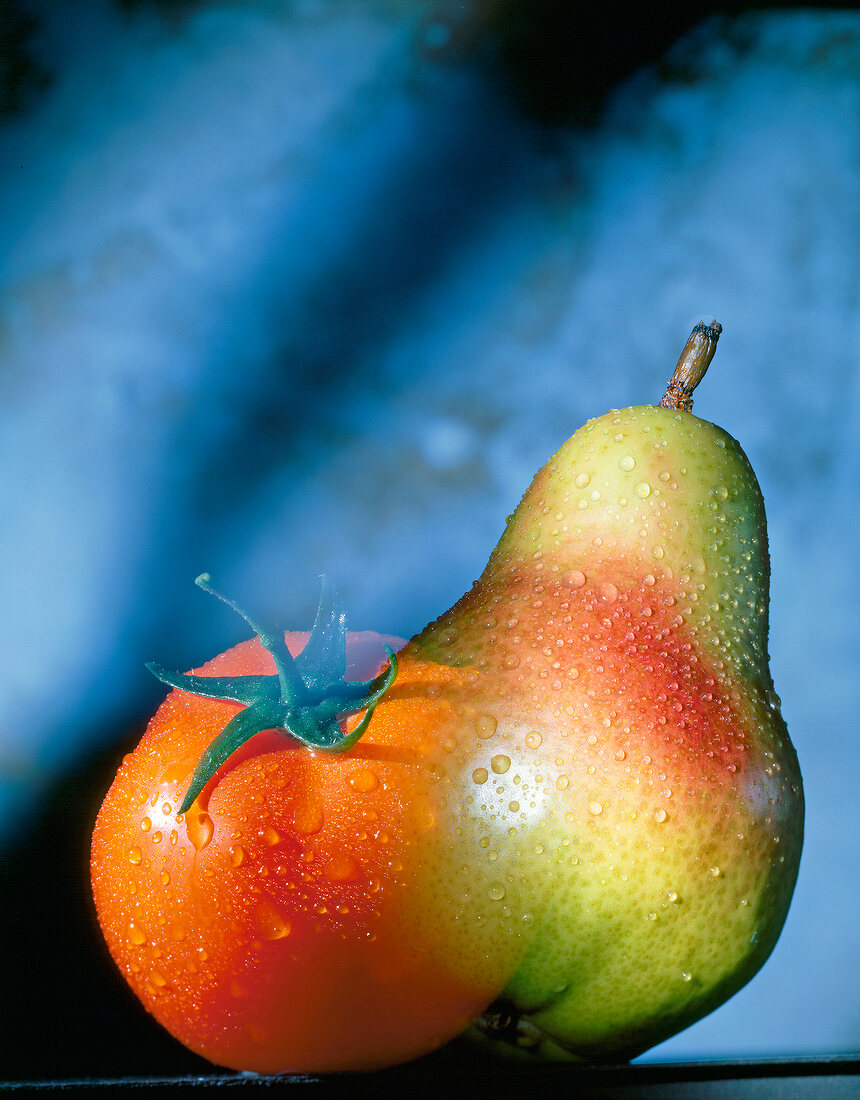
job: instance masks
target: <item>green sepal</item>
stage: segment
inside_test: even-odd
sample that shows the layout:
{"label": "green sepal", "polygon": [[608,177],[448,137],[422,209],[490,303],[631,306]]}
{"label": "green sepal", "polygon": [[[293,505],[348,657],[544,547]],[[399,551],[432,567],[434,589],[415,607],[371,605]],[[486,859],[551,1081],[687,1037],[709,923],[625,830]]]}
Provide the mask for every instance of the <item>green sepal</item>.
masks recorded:
{"label": "green sepal", "polygon": [[187,792],[177,812],[181,814],[186,813],[208,781],[233,753],[258,732],[272,728],[279,728],[281,723],[281,708],[276,704],[270,704],[269,708],[260,702],[238,712],[210,744],[201,758],[194,772]]}
{"label": "green sepal", "polygon": [[312,690],[345,681],[346,663],[346,613],[338,604],[324,574],[321,578],[321,594],[311,634],[303,650],[295,659],[295,664],[308,688]]}
{"label": "green sepal", "polygon": [[279,682],[277,676],[258,675],[254,676],[219,677],[201,676],[171,671],[155,662],[148,662],[145,667],[162,682],[172,687],[201,696],[243,703],[248,706],[262,698],[279,699]]}
{"label": "green sepal", "polygon": [[[374,680],[361,684],[355,683],[356,688],[361,687],[367,689],[359,706],[353,705],[347,709],[340,706],[334,706],[335,699],[328,700],[333,709],[333,714],[346,715],[365,708],[362,719],[350,734],[344,735],[339,725],[333,717],[338,736],[332,738],[326,743],[321,739],[312,743],[308,741],[303,742],[318,751],[333,753],[343,752],[354,746],[366,730],[378,701],[393,683],[396,678],[398,667],[397,657],[389,647],[384,646],[389,658],[389,666]],[[354,682],[345,682],[348,687]]]}
{"label": "green sepal", "polygon": [[[322,592],[312,632],[302,652],[295,658],[290,654],[281,630],[258,625],[239,606],[212,588],[208,574],[203,574],[195,581],[201,588],[226,602],[250,624],[273,659],[277,671],[274,675],[206,676],[169,671],[153,661],[145,666],[166,685],[194,694],[243,704],[244,709],[238,712],[212,742],[197,765],[178,813],[185,813],[214,774],[237,749],[258,732],[276,728],[311,750],[333,753],[343,752],[354,746],[366,730],[378,701],[396,679],[398,663],[394,652],[386,645],[389,667],[370,681],[346,681],[346,615],[323,577]],[[339,719],[363,709],[365,713],[353,732],[344,735]]]}

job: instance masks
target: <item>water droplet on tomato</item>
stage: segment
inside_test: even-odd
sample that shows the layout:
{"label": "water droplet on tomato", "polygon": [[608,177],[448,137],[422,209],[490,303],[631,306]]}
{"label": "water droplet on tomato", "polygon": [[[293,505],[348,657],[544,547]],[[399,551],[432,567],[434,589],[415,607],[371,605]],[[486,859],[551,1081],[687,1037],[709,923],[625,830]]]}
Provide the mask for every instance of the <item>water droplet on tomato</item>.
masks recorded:
{"label": "water droplet on tomato", "polygon": [[486,768],[476,768],[472,774],[472,778],[475,783],[480,785],[487,781],[489,773]]}
{"label": "water droplet on tomato", "polygon": [[134,945],[141,946],[146,943],[146,936],[142,928],[134,922],[131,922],[128,927],[128,932],[129,938]]}
{"label": "water droplet on tomato", "polygon": [[527,734],[525,738],[525,743],[528,748],[534,750],[538,749],[542,743],[542,735],[537,731],[532,731]]}
{"label": "water droplet on tomato", "polygon": [[491,762],[490,761],[492,770],[497,774],[505,774],[509,769],[511,765],[511,761],[508,755],[500,754],[492,757]]}
{"label": "water droplet on tomato", "polygon": [[602,814],[603,810],[603,806],[598,800],[592,800],[588,802],[588,809],[589,813],[595,816]]}
{"label": "water droplet on tomato", "polygon": [[574,482],[578,488],[584,488],[589,484],[591,479],[589,474],[585,472],[581,472],[576,475]]}
{"label": "water droplet on tomato", "polygon": [[129,850],[128,857],[130,862],[135,865],[140,865],[142,858],[142,853],[140,847],[134,847]]}
{"label": "water droplet on tomato", "polygon": [[682,972],[681,977],[682,981],[686,982],[690,982],[692,979],[692,974],[689,972]]}
{"label": "water droplet on tomato", "polygon": [[304,803],[296,808],[295,815],[295,827],[297,832],[304,835],[310,835],[317,832],[322,828],[324,821],[324,815],[321,806],[311,803]]}
{"label": "water droplet on tomato", "polygon": [[255,912],[258,928],[263,939],[269,941],[274,941],[284,938],[290,934],[291,928],[290,922],[280,914],[272,904],[264,900],[259,903]]}
{"label": "water droplet on tomato", "polygon": [[189,759],[173,763],[168,766],[163,773],[160,780],[160,784],[173,783],[183,783],[194,769],[195,763],[190,757]]}
{"label": "water droplet on tomato", "polygon": [[566,790],[569,786],[569,777],[566,775],[559,775],[556,781],[556,786],[559,791]]}
{"label": "water droplet on tomato", "polygon": [[230,862],[233,867],[237,867],[241,866],[245,859],[246,854],[244,848],[240,845],[234,845],[229,850]]}
{"label": "water droplet on tomato", "polygon": [[501,882],[496,882],[491,884],[488,890],[489,897],[493,900],[499,901],[505,898],[506,894],[505,886]]}
{"label": "water droplet on tomato", "polygon": [[371,770],[367,768],[360,768],[350,776],[349,783],[352,788],[361,793],[368,793],[377,788],[379,781],[377,775]]}
{"label": "water droplet on tomato", "polygon": [[267,846],[273,846],[279,843],[281,839],[281,836],[278,831],[271,826],[267,825],[260,831],[260,835]]}
{"label": "water droplet on tomato", "polygon": [[142,831],[146,832],[150,829],[152,824],[151,819],[146,815],[141,821],[141,827]]}
{"label": "water droplet on tomato", "polygon": [[656,822],[661,823],[665,822],[667,818],[667,814],[664,808],[659,808],[654,811],[653,817]]}
{"label": "water droplet on tomato", "polygon": [[628,455],[621,457],[618,463],[619,468],[626,472],[632,471],[636,464],[635,457]]}
{"label": "water droplet on tomato", "polygon": [[636,495],[642,499],[644,499],[648,497],[652,491],[649,483],[644,481],[636,484],[634,491]]}
{"label": "water droplet on tomato", "polygon": [[171,882],[169,871],[163,870],[160,876],[160,880],[163,885],[167,885]]}
{"label": "water droplet on tomato", "polygon": [[325,875],[331,882],[343,882],[354,881],[358,876],[360,868],[357,862],[350,855],[339,855],[331,859],[325,869]]}
{"label": "water droplet on tomato", "polygon": [[206,847],[212,838],[214,831],[214,826],[212,820],[207,813],[191,809],[185,817],[185,823],[187,835],[195,849],[199,851]]}
{"label": "water droplet on tomato", "polygon": [[574,588],[580,588],[586,583],[586,576],[581,570],[573,570],[566,574],[566,580],[569,585]]}

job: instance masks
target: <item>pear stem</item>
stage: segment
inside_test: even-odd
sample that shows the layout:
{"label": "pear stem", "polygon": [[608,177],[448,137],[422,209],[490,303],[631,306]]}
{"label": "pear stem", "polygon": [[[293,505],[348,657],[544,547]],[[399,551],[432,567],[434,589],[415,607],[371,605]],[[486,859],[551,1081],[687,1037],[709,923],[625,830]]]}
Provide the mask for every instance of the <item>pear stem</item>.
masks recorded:
{"label": "pear stem", "polygon": [[660,404],[663,407],[691,412],[693,404],[693,392],[706,373],[715,353],[722,327],[715,319],[710,325],[700,322],[693,328]]}

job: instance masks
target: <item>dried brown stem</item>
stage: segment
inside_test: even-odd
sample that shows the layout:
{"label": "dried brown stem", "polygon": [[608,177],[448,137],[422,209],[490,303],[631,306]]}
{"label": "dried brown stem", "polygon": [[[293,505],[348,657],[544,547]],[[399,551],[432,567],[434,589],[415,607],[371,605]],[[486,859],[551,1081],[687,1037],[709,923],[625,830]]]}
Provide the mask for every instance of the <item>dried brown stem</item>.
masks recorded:
{"label": "dried brown stem", "polygon": [[710,325],[700,322],[693,328],[660,404],[667,408],[691,412],[693,404],[692,393],[704,376],[715,353],[722,327],[715,319]]}

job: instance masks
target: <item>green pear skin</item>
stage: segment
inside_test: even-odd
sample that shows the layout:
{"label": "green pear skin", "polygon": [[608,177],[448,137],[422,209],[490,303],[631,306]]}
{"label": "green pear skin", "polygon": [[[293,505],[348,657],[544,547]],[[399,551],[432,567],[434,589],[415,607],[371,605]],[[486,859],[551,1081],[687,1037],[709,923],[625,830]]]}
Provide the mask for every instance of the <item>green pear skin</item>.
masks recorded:
{"label": "green pear skin", "polygon": [[748,982],[770,955],[785,920],[798,872],[803,830],[802,779],[771,680],[767,653],[769,564],[764,506],[757,480],[739,444],[727,432],[681,408],[641,406],[612,411],[587,423],[538,471],[471,592],[409,644],[411,657],[473,670],[468,699],[457,711],[480,732],[459,738],[473,768],[474,791],[443,799],[456,835],[449,863],[462,869],[463,920],[499,900],[496,933],[512,945],[504,992],[473,1029],[484,1043],[553,1058],[629,1059],[704,1016]]}

